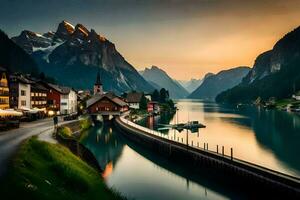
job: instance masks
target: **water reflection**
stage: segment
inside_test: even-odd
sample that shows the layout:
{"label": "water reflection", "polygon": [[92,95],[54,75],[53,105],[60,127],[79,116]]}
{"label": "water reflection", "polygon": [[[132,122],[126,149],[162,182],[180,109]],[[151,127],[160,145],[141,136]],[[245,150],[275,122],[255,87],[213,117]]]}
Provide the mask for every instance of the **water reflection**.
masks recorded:
{"label": "water reflection", "polygon": [[[213,177],[208,177],[200,171],[195,172],[193,168],[190,168],[184,164],[177,164],[171,163],[166,159],[155,154],[145,149],[141,145],[137,145],[122,137],[120,133],[116,132],[113,128],[104,126],[105,127],[95,127],[89,130],[82,142],[95,156],[103,170],[102,175],[109,186],[116,189],[129,198],[148,200],[157,199],[165,199],[169,200],[180,199],[227,199],[227,197],[233,197],[233,194],[239,194],[239,191],[229,192],[233,190],[226,189],[226,184],[222,184],[219,180]],[[214,173],[205,173],[209,175]]]}
{"label": "water reflection", "polygon": [[114,133],[113,129],[109,126],[98,125],[88,130],[88,132],[84,135],[86,135],[82,140],[81,142],[94,154],[101,168],[104,170],[103,175],[105,177],[109,176],[113,169],[113,166],[115,166],[118,160],[121,155],[124,145],[121,140],[118,139],[118,135]]}
{"label": "water reflection", "polygon": [[[179,101],[177,105],[179,109],[178,114],[178,119],[179,123],[183,123],[189,120],[197,120],[206,125],[208,127],[200,130],[200,138],[197,134],[188,132],[188,142],[186,138],[186,132],[180,133],[174,130],[166,130],[164,133],[169,135],[169,137],[177,141],[191,145],[202,147],[204,143],[208,143],[210,150],[216,151],[217,146],[225,146],[225,154],[229,155],[231,146],[234,150],[234,156],[238,158],[262,165],[270,168],[297,176],[300,176],[300,159],[297,158],[300,152],[300,121],[299,116],[282,111],[258,109],[254,107],[244,107],[238,110],[236,107],[222,106],[212,102],[190,101]],[[160,123],[165,122],[165,117],[161,122],[159,117],[155,119],[156,126],[152,127],[157,130]],[[173,115],[169,121],[170,125],[177,122],[177,116]],[[141,124],[150,127],[142,121]]]}
{"label": "water reflection", "polygon": [[[138,145],[126,139],[111,126],[98,126],[89,130],[82,142],[86,147],[92,151],[103,170],[103,176],[109,186],[114,188],[130,198],[147,200],[162,199],[172,200],[177,199],[244,199],[239,187],[224,181],[230,180],[206,169],[195,168],[184,163],[174,163],[146,149],[142,145]],[[189,119],[198,120],[208,127],[200,130],[200,134],[188,132],[189,136],[189,144],[197,145],[202,147],[204,143],[208,143],[211,150],[216,150],[216,145],[225,147],[225,152],[228,156],[230,147],[234,147],[234,156],[281,171],[299,176],[300,166],[298,157],[300,140],[300,121],[298,116],[283,112],[260,110],[252,107],[240,109],[232,107],[225,107],[209,102],[194,102],[180,101],[177,106],[179,107],[178,122],[185,122]],[[157,129],[160,123],[175,123],[177,119],[175,114],[151,118],[143,121],[144,125]],[[164,133],[171,138],[186,143],[186,132],[179,133],[173,130],[168,130]]]}

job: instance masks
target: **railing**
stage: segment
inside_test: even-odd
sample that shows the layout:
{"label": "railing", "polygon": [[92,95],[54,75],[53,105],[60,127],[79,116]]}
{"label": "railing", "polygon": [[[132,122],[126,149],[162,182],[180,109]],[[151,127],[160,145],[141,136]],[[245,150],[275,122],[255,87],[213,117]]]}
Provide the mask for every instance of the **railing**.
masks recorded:
{"label": "railing", "polygon": [[[225,147],[217,145],[217,151],[209,150],[208,143],[203,143],[203,148],[201,147],[199,142],[198,141],[196,146],[196,144],[194,145],[192,140],[192,142],[190,146],[188,142],[184,142],[183,138],[182,137],[179,141],[179,137],[175,138],[171,136],[170,138],[169,134],[165,134],[161,132],[147,128],[137,124],[125,118],[126,115],[122,115],[121,117],[120,115],[120,119],[123,123],[149,134],[162,138],[173,143],[183,144],[187,146],[188,148],[198,150],[204,151],[219,157],[249,166],[257,168],[264,171],[268,171],[270,173],[280,176],[295,180],[298,182],[300,181],[300,177],[297,177],[290,175],[261,166],[244,160],[238,158],[234,158],[233,153],[233,148],[230,148],[230,155],[226,155],[225,151]],[[223,147],[221,148],[220,148],[220,152],[218,147]]]}

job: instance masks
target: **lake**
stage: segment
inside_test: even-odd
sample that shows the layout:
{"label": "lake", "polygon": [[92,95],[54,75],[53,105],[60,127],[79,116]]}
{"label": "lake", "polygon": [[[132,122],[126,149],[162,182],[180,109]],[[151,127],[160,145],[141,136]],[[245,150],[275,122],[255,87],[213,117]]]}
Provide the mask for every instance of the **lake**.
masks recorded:
{"label": "lake", "polygon": [[[202,146],[207,142],[209,150],[216,151],[217,146],[224,146],[226,155],[230,155],[230,148],[233,148],[234,157],[251,162],[285,173],[296,176],[300,176],[300,162],[299,158],[300,148],[300,117],[295,114],[274,110],[266,110],[253,107],[245,107],[239,108],[222,106],[215,103],[191,100],[179,100],[177,104],[178,112],[172,115],[169,114],[148,118],[138,123],[154,129],[161,128],[163,124],[183,123],[194,119],[207,126],[195,133],[183,131],[165,130],[164,134],[170,138],[186,143],[187,133],[189,144]],[[184,164],[180,165],[169,162],[168,160],[145,149],[140,145],[134,144],[125,138],[111,126],[97,126],[87,131],[82,143],[92,151],[104,171],[102,175],[109,186],[114,188],[126,196],[131,198],[147,200],[154,199],[220,199],[241,198],[244,194],[240,193],[237,189],[229,188],[215,177],[202,173],[197,173]]]}

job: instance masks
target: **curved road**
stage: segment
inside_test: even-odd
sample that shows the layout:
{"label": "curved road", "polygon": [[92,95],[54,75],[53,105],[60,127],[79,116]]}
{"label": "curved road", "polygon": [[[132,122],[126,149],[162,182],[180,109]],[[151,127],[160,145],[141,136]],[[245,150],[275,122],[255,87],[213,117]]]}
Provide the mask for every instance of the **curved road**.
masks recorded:
{"label": "curved road", "polygon": [[34,135],[37,135],[43,132],[47,131],[52,132],[53,130],[53,119],[51,118],[45,118],[47,119],[39,120],[40,121],[22,123],[20,124],[20,128],[7,131],[3,132],[0,132],[0,178],[4,174],[7,169],[8,164],[9,160],[17,150],[22,141]]}

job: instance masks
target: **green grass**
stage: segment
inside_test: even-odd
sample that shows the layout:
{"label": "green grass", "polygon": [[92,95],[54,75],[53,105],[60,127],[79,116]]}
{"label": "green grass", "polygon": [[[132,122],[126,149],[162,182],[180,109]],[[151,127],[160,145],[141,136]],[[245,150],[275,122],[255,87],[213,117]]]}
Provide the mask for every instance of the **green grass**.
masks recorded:
{"label": "green grass", "polygon": [[4,178],[0,185],[1,199],[5,200],[8,199],[53,200],[55,199],[59,200],[66,199],[70,200],[89,199],[122,199],[119,194],[107,188],[103,180],[98,171],[93,168],[72,153],[66,148],[61,145],[44,142],[38,140],[34,137],[26,141],[21,147],[16,156],[12,161],[7,174]]}
{"label": "green grass", "polygon": [[82,131],[85,130],[89,129],[92,125],[92,122],[90,117],[83,117],[85,118],[81,119],[79,123],[80,123],[80,126]]}

